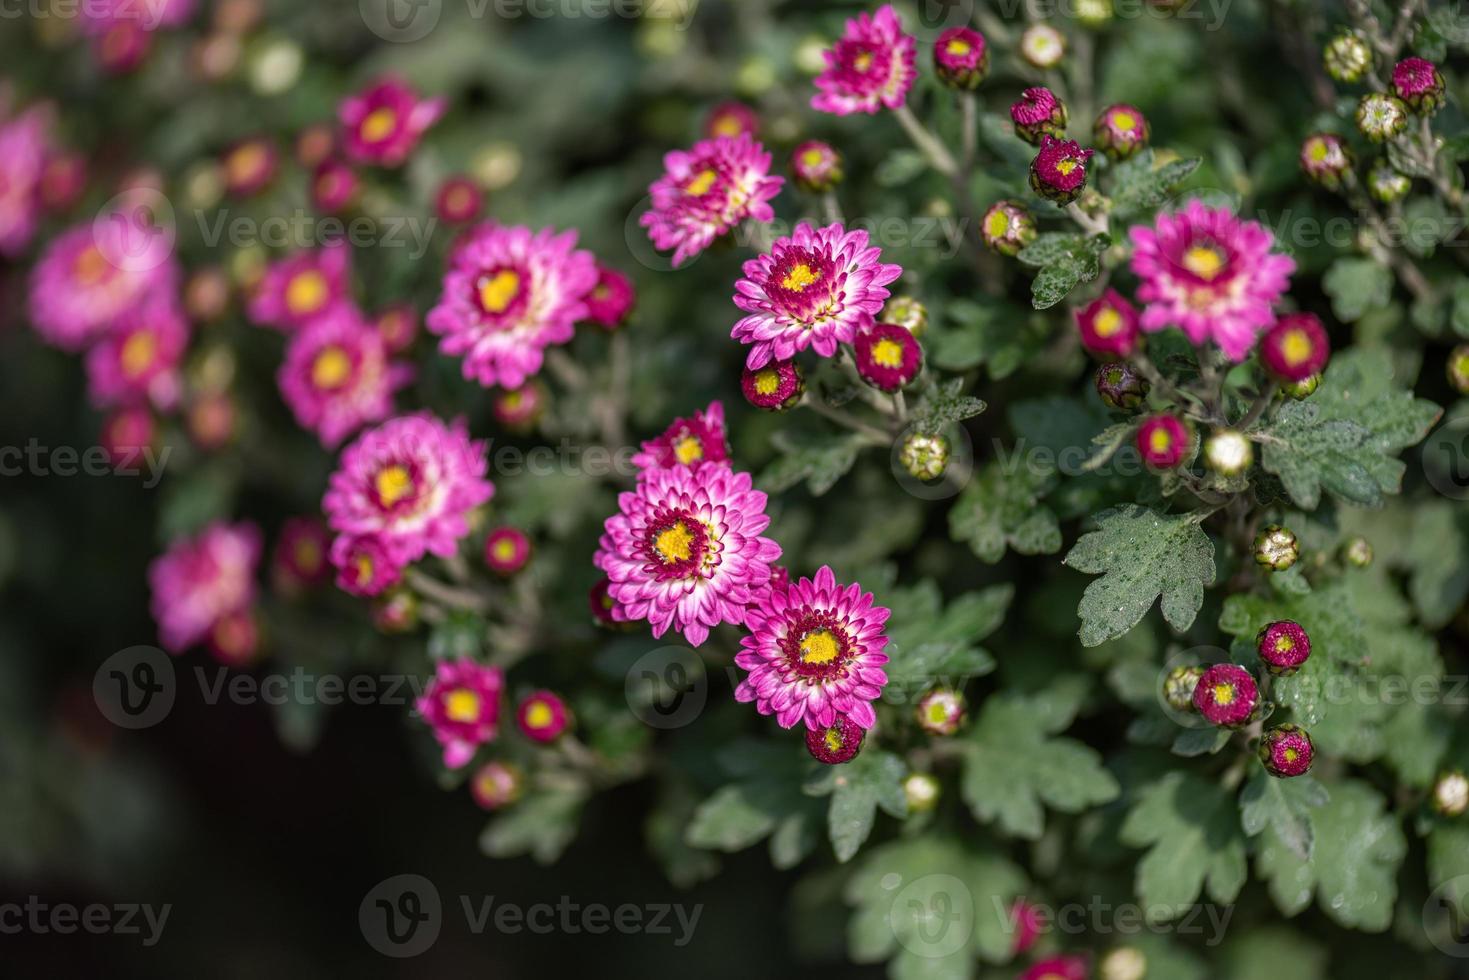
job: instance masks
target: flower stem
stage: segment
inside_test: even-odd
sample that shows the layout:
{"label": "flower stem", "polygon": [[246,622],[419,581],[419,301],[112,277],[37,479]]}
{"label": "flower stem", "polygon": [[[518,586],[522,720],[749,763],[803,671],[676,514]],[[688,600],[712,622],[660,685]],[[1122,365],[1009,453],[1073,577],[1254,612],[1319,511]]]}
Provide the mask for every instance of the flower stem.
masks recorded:
{"label": "flower stem", "polygon": [[933,168],[946,176],[953,178],[959,173],[959,168],[953,156],[940,140],[931,133],[913,114],[905,103],[892,111],[894,115],[917,147],[927,159]]}
{"label": "flower stem", "polygon": [[1242,432],[1246,431],[1258,421],[1274,398],[1278,390],[1278,384],[1272,380],[1263,387],[1245,415],[1240,419],[1235,428]]}
{"label": "flower stem", "polygon": [[892,441],[888,434],[840,409],[825,404],[820,398],[808,393],[800,404],[813,410],[827,418],[866,437],[874,445],[886,445]]}

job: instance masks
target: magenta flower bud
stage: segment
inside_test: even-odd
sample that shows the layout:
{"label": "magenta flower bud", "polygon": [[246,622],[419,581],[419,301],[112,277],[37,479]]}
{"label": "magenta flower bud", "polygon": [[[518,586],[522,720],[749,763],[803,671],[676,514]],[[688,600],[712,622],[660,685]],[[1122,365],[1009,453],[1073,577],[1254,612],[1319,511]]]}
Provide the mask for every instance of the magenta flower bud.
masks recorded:
{"label": "magenta flower bud", "polygon": [[1191,445],[1192,435],[1185,423],[1173,415],[1164,413],[1150,416],[1140,425],[1136,438],[1136,446],[1144,462],[1153,469],[1166,470],[1176,467],[1183,461]]}
{"label": "magenta flower bud", "polygon": [[771,361],[761,369],[744,368],[741,379],[741,387],[746,400],[752,405],[765,411],[780,412],[792,408],[799,402],[804,392],[804,379],[802,370],[794,360]]}
{"label": "magenta flower bud", "polygon": [[1086,165],[1094,151],[1089,149],[1083,150],[1077,142],[1069,140],[1058,140],[1043,134],[1040,151],[1030,167],[1030,185],[1036,193],[1060,205],[1067,205],[1078,198],[1085,186],[1087,176]]}
{"label": "magenta flower bud", "polygon": [[936,74],[940,81],[949,88],[957,90],[975,90],[988,74],[989,62],[988,51],[984,37],[977,31],[967,27],[954,27],[943,31],[935,42],[934,59]]}
{"label": "magenta flower bud", "polygon": [[923,353],[918,341],[908,330],[898,325],[879,323],[858,335],[854,345],[856,367],[861,378],[874,387],[886,392],[896,392],[913,381],[922,369]]}
{"label": "magenta flower bud", "polygon": [[1289,676],[1297,672],[1311,655],[1311,642],[1305,629],[1293,621],[1278,621],[1269,624],[1260,630],[1256,638],[1257,650],[1268,671],[1275,676]]}
{"label": "magenta flower bud", "polygon": [[1132,411],[1144,403],[1150,390],[1150,384],[1128,364],[1120,361],[1103,364],[1097,370],[1094,383],[1099,396],[1106,405],[1117,410]]}
{"label": "magenta flower bud", "polygon": [[298,596],[308,590],[324,584],[330,578],[331,570],[328,560],[330,536],[324,524],[316,517],[293,517],[284,522],[277,538],[271,568],[271,580],[276,591],[287,596]]}
{"label": "magenta flower bud", "polygon": [[1282,315],[1266,333],[1260,343],[1260,358],[1265,367],[1278,381],[1294,383],[1318,373],[1323,369],[1330,355],[1330,342],[1324,327],[1315,315],[1308,312]]}
{"label": "magenta flower bud", "polygon": [[484,194],[479,185],[470,177],[463,175],[455,175],[447,178],[440,184],[435,196],[435,212],[442,221],[451,224],[465,224],[478,218],[484,206]]}
{"label": "magenta flower bud", "polygon": [[1207,720],[1220,727],[1237,728],[1248,723],[1259,702],[1259,692],[1254,676],[1245,668],[1237,664],[1221,663],[1207,668],[1194,690],[1193,699],[1194,708]]}
{"label": "magenta flower bud", "polygon": [[1445,80],[1433,62],[1417,57],[1409,57],[1398,62],[1393,69],[1391,80],[1391,91],[1415,113],[1421,115],[1430,115],[1444,104]]}
{"label": "magenta flower bud", "polygon": [[844,714],[837,714],[832,725],[813,729],[808,727],[805,734],[807,749],[814,758],[827,765],[836,765],[848,762],[858,754],[864,742],[866,730]]}
{"label": "magenta flower bud", "polygon": [[1194,665],[1175,667],[1166,678],[1163,690],[1164,698],[1170,707],[1178,711],[1193,711],[1193,696],[1199,682],[1205,672],[1204,668]]}
{"label": "magenta flower bud", "polygon": [[328,159],[319,165],[314,173],[311,188],[314,207],[325,213],[335,213],[343,210],[353,203],[359,188],[359,179],[355,171],[345,163],[335,159]]}
{"label": "magenta flower bud", "polygon": [[135,70],[145,61],[153,47],[153,35],[141,25],[141,18],[133,19],[120,19],[109,25],[93,40],[95,54],[99,65],[106,74],[117,76],[127,74]]}
{"label": "magenta flower bud", "polygon": [[1102,295],[1075,313],[1082,345],[1088,352],[1103,360],[1122,360],[1134,354],[1140,335],[1138,311],[1117,291],[1109,288]]}
{"label": "magenta flower bud", "polygon": [[234,439],[237,429],[238,414],[234,400],[227,391],[200,393],[187,405],[184,420],[187,433],[197,446],[206,452],[212,452],[223,448]]}
{"label": "magenta flower bud", "polygon": [[1094,128],[1095,141],[1105,155],[1114,160],[1129,159],[1149,143],[1150,127],[1144,115],[1133,105],[1119,103],[1104,108],[1095,121]]}
{"label": "magenta flower bud", "polygon": [[1449,381],[1456,391],[1462,394],[1469,394],[1469,344],[1463,344],[1455,347],[1451,352],[1447,362],[1446,373]]}
{"label": "magenta flower bud", "polygon": [[1263,734],[1258,752],[1261,762],[1271,775],[1280,778],[1288,778],[1303,775],[1311,769],[1314,755],[1314,746],[1308,733],[1302,728],[1293,724],[1284,724],[1273,727]]}
{"label": "magenta flower bud", "polygon": [[533,427],[545,411],[547,395],[545,389],[539,382],[532,380],[519,387],[499,392],[495,397],[492,406],[493,415],[500,424],[515,431],[526,431]]}
{"label": "magenta flower bud", "polygon": [[396,303],[387,307],[378,314],[373,324],[381,338],[387,352],[392,356],[401,353],[411,346],[417,334],[419,323],[416,309],[409,303]]}
{"label": "magenta flower bud", "polygon": [[966,710],[964,698],[959,692],[945,689],[935,689],[923,696],[916,706],[916,716],[919,726],[929,734],[939,736],[949,736],[957,732],[965,718]]}
{"label": "magenta flower bud", "polygon": [[1394,95],[1383,93],[1369,93],[1361,98],[1355,116],[1359,131],[1374,143],[1382,143],[1395,138],[1406,129],[1408,111],[1405,103]]}
{"label": "magenta flower bud", "polygon": [[337,147],[337,140],[331,127],[324,123],[316,123],[308,126],[301,130],[294,144],[294,154],[298,163],[305,169],[314,169],[334,153]]}
{"label": "magenta flower bud", "polygon": [[532,549],[530,540],[524,532],[517,528],[508,526],[494,529],[486,537],[484,552],[485,564],[496,574],[507,577],[513,575],[523,569],[530,559]]}
{"label": "magenta flower bud", "polygon": [[1271,524],[1262,529],[1256,537],[1254,545],[1254,556],[1257,564],[1271,571],[1284,571],[1293,566],[1299,557],[1299,543],[1295,533],[1279,525]]}
{"label": "magenta flower bud", "polygon": [[604,577],[597,582],[588,593],[588,603],[595,622],[605,627],[616,628],[628,625],[620,613],[620,606],[609,593],[610,580]]}
{"label": "magenta flower bud", "polygon": [[705,122],[704,131],[705,138],[712,139],[721,137],[734,138],[747,134],[752,138],[758,137],[760,126],[759,116],[754,109],[743,103],[734,100],[717,104],[710,112]]}
{"label": "magenta flower bud", "polygon": [[104,420],[99,438],[99,444],[106,452],[109,462],[118,467],[137,467],[143,458],[145,449],[151,449],[155,445],[157,430],[156,423],[150,410],[139,405],[118,410]]}
{"label": "magenta flower bud", "polygon": [[1087,980],[1089,973],[1087,957],[1078,955],[1052,956],[1037,962],[1018,976],[1017,980]]}
{"label": "magenta flower bud", "polygon": [[379,596],[402,580],[403,562],[389,550],[379,535],[339,536],[330,547],[330,558],[337,570],[336,585],[350,595],[369,598]]}
{"label": "magenta flower bud", "polygon": [[419,623],[420,603],[417,595],[407,588],[393,588],[374,600],[371,609],[371,620],[375,628],[382,633],[391,635],[408,633],[416,629]]}
{"label": "magenta flower bud", "polygon": [[818,140],[809,140],[798,145],[793,152],[790,165],[794,181],[799,188],[809,193],[820,194],[830,191],[840,184],[844,177],[843,160],[839,152],[828,143]]}
{"label": "magenta flower bud", "polygon": [[493,759],[477,769],[470,783],[471,794],[477,805],[488,811],[495,811],[514,803],[520,798],[525,780],[517,766]]}
{"label": "magenta flower bud", "polygon": [[1037,232],[1034,218],[1023,205],[1012,201],[1002,200],[997,202],[988,209],[981,222],[982,235],[986,245],[999,254],[1012,257],[1035,240]]}
{"label": "magenta flower bud", "polygon": [[1316,133],[1307,137],[1303,142],[1300,153],[1300,161],[1303,172],[1314,182],[1329,190],[1335,191],[1342,187],[1351,174],[1353,159],[1345,143],[1339,136],[1328,133]]}
{"label": "magenta flower bud", "polygon": [[252,196],[266,187],[273,179],[278,171],[279,155],[277,148],[267,137],[254,137],[239,141],[227,151],[222,159],[226,189],[231,194],[238,197]]}
{"label": "magenta flower bud", "polygon": [[1045,135],[1063,139],[1068,117],[1066,106],[1046,87],[1033,87],[1024,90],[1019,100],[1012,104],[1010,111],[1016,134],[1033,145],[1040,145]]}
{"label": "magenta flower bud", "polygon": [[553,742],[565,732],[571,723],[569,712],[563,700],[553,692],[543,690],[532,693],[521,702],[517,712],[517,725],[523,735],[535,742],[544,743]]}
{"label": "magenta flower bud", "polygon": [[1015,933],[1011,948],[1012,956],[1019,956],[1030,950],[1035,944],[1041,933],[1042,923],[1037,907],[1021,899],[1017,899],[1012,905],[1010,911],[1010,920],[1014,925]]}
{"label": "magenta flower bud", "polygon": [[636,293],[632,280],[622,273],[599,263],[597,268],[598,278],[585,300],[588,311],[587,320],[612,333],[625,324],[636,302]]}

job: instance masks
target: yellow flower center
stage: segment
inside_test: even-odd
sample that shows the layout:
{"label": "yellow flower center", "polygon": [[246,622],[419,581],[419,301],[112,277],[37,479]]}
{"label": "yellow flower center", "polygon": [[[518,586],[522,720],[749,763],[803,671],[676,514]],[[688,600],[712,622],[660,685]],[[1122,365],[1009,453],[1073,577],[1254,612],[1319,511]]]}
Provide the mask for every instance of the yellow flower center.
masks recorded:
{"label": "yellow flower center", "polygon": [[1288,331],[1283,339],[1280,349],[1283,357],[1289,365],[1295,366],[1305,363],[1312,356],[1313,346],[1309,337],[1304,331],[1297,329]]}
{"label": "yellow flower center", "polygon": [[710,168],[704,170],[695,176],[685,187],[685,193],[691,196],[701,196],[709,191],[717,179],[717,173],[714,169]]}
{"label": "yellow flower center", "polygon": [[1113,114],[1111,118],[1112,125],[1118,130],[1124,132],[1131,132],[1136,126],[1136,119],[1134,115],[1125,111],[1120,111]]}
{"label": "yellow flower center", "polygon": [[1308,155],[1311,160],[1318,163],[1326,160],[1330,153],[1330,149],[1328,145],[1324,140],[1317,139],[1312,141],[1308,149]]}
{"label": "yellow flower center", "polygon": [[266,150],[261,144],[251,142],[236,148],[229,156],[225,165],[229,181],[235,184],[247,183],[264,168],[267,158]]}
{"label": "yellow flower center", "polygon": [[340,346],[330,345],[321,350],[313,360],[311,376],[313,385],[321,389],[334,389],[339,387],[347,380],[351,373],[351,359]]}
{"label": "yellow flower center", "polygon": [[92,286],[101,281],[107,274],[109,264],[106,258],[95,245],[86,248],[78,255],[74,265],[74,276],[83,286]]}
{"label": "yellow flower center", "polygon": [[473,723],[479,719],[481,707],[481,700],[478,694],[473,691],[461,688],[450,692],[445,700],[445,711],[450,720],[461,723]]}
{"label": "yellow flower center", "polygon": [[743,131],[739,120],[732,115],[721,115],[714,125],[713,129],[716,135],[731,137],[736,137]]}
{"label": "yellow flower center", "polygon": [[816,629],[805,635],[800,642],[800,646],[802,661],[807,664],[818,665],[828,664],[836,660],[840,652],[840,646],[836,636],[829,629]]}
{"label": "yellow flower center", "polygon": [[686,434],[675,442],[673,446],[674,455],[679,464],[688,465],[704,458],[704,451],[701,442],[692,435]]}
{"label": "yellow flower center", "polygon": [[668,564],[686,561],[691,558],[694,539],[693,534],[683,521],[678,521],[658,534],[654,541],[654,547],[659,557]]}
{"label": "yellow flower center", "polygon": [[985,232],[992,238],[1001,238],[1007,233],[1009,226],[1009,216],[1003,211],[996,210],[990,213],[986,220]]}
{"label": "yellow flower center", "polygon": [[768,368],[758,372],[754,379],[754,387],[757,393],[766,396],[772,396],[779,390],[780,378],[777,371]]}
{"label": "yellow flower center", "polygon": [[822,150],[813,148],[805,151],[802,155],[802,161],[805,166],[814,168],[824,163],[826,158]]}
{"label": "yellow flower center", "polygon": [[363,121],[360,128],[361,138],[368,142],[380,142],[392,135],[398,125],[398,116],[395,111],[384,106],[372,112]]}
{"label": "yellow flower center", "polygon": [[1232,703],[1235,699],[1235,690],[1234,685],[1227,683],[1220,683],[1215,686],[1213,690],[1215,703],[1222,706],[1226,706]]}
{"label": "yellow flower center", "polygon": [[1161,454],[1166,452],[1172,447],[1172,437],[1167,431],[1160,428],[1153,431],[1149,438],[1149,446],[1151,451],[1156,454]]}
{"label": "yellow flower center", "polygon": [[521,276],[513,270],[503,270],[480,283],[480,302],[487,311],[494,313],[504,313],[519,294],[521,286]]}
{"label": "yellow flower center", "polygon": [[517,546],[515,541],[509,538],[503,538],[496,542],[493,548],[494,555],[498,560],[506,562],[513,560],[516,556],[517,552]]}
{"label": "yellow flower center", "polygon": [[151,331],[142,330],[132,334],[124,344],[120,353],[121,366],[124,374],[131,378],[136,378],[143,374],[153,362],[157,349],[156,337]]}
{"label": "yellow flower center", "polygon": [[531,703],[526,711],[525,720],[528,726],[533,729],[540,729],[548,727],[553,723],[554,717],[552,710],[546,702],[537,700]]}
{"label": "yellow flower center", "polygon": [[378,472],[375,481],[375,489],[382,507],[391,507],[409,496],[413,490],[413,480],[406,468],[400,465],[390,465]]}
{"label": "yellow flower center", "polygon": [[824,736],[825,744],[829,752],[836,753],[842,749],[843,745],[839,730],[835,727],[828,728]]}
{"label": "yellow flower center", "polygon": [[968,42],[960,38],[955,38],[948,42],[946,48],[947,54],[953,57],[961,57],[969,54],[972,49],[972,45]]}
{"label": "yellow flower center", "polygon": [[371,558],[365,555],[357,557],[355,564],[356,580],[359,586],[367,584],[373,578],[374,572],[374,566]]}
{"label": "yellow flower center", "polygon": [[782,280],[782,288],[800,292],[821,279],[821,274],[804,263],[797,263]]}
{"label": "yellow flower center", "polygon": [[286,294],[286,306],[295,315],[306,315],[317,311],[324,305],[329,294],[330,287],[324,275],[315,269],[308,269],[295,275],[288,284]]}
{"label": "yellow flower center", "polygon": [[1122,317],[1114,307],[1105,307],[1094,317],[1093,328],[1098,337],[1105,338],[1113,336],[1121,329]]}
{"label": "yellow flower center", "polygon": [[1287,636],[1280,636],[1275,643],[1275,650],[1279,653],[1287,653],[1294,649],[1294,642]]}
{"label": "yellow flower center", "polygon": [[1190,272],[1203,279],[1212,280],[1224,269],[1224,258],[1220,252],[1213,248],[1205,246],[1195,246],[1186,252],[1182,261],[1185,268]]}
{"label": "yellow flower center", "polygon": [[948,720],[948,713],[945,706],[939,702],[932,703],[928,710],[929,722],[936,724],[941,724]]}
{"label": "yellow flower center", "polygon": [[1080,162],[1075,159],[1067,157],[1063,159],[1055,165],[1057,172],[1064,176],[1069,174],[1076,169]]}
{"label": "yellow flower center", "polygon": [[1299,756],[1299,751],[1292,747],[1287,747],[1282,754],[1287,762],[1295,763]]}
{"label": "yellow flower center", "polygon": [[900,368],[903,362],[903,347],[895,341],[885,338],[880,340],[873,346],[871,354],[874,362],[880,366],[891,369]]}
{"label": "yellow flower center", "polygon": [[854,63],[854,67],[857,72],[866,73],[871,67],[874,60],[874,55],[870,52],[864,52],[857,56]]}

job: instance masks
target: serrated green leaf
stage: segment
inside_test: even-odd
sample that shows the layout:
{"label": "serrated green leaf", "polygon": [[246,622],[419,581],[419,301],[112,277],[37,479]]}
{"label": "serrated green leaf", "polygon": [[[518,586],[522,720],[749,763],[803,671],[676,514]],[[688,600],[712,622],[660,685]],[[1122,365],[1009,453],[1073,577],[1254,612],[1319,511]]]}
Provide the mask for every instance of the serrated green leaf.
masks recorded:
{"label": "serrated green leaf", "polygon": [[964,380],[955,378],[930,391],[913,411],[910,420],[911,428],[920,433],[932,435],[942,434],[950,426],[981,414],[988,407],[984,401],[963,394]]}
{"label": "serrated green leaf", "polygon": [[764,470],[757,480],[758,486],[770,493],[782,492],[804,481],[814,496],[821,496],[831,489],[854,465],[863,442],[860,437],[849,435],[816,437],[812,436],[797,436],[781,431],[772,438],[772,443],[784,454]]}
{"label": "serrated green leaf", "polygon": [[1242,826],[1246,836],[1255,837],[1270,829],[1282,843],[1301,859],[1310,859],[1314,844],[1313,811],[1329,800],[1329,792],[1309,774],[1286,779],[1273,777],[1262,767],[1257,767],[1242,791],[1239,799]]}
{"label": "serrated green leaf", "polygon": [[1006,834],[1036,840],[1044,828],[1044,804],[1063,812],[1076,812],[1114,799],[1120,789],[1114,777],[1102,766],[1099,754],[1080,742],[1054,736],[1070,725],[1074,709],[1058,712],[1039,699],[1001,693],[989,697],[965,742],[961,794],[978,821],[996,824]]}
{"label": "serrated green leaf", "polygon": [[998,562],[1008,548],[1025,555],[1052,554],[1060,549],[1062,542],[1059,524],[1055,514],[1040,501],[1054,484],[1054,475],[1028,466],[1012,468],[993,462],[981,470],[956,501],[949,514],[950,533],[955,540],[968,543],[981,560],[991,564]]}
{"label": "serrated green leaf", "polygon": [[1322,286],[1331,299],[1333,312],[1337,319],[1349,323],[1355,322],[1370,310],[1386,307],[1391,297],[1393,279],[1391,271],[1372,258],[1338,258],[1323,277]]}
{"label": "serrated green leaf", "polygon": [[541,791],[527,797],[495,818],[484,828],[479,841],[482,852],[491,857],[503,858],[528,854],[541,864],[553,863],[576,836],[585,793],[579,789]]}
{"label": "serrated green leaf", "polygon": [[1200,157],[1175,160],[1156,167],[1153,150],[1146,149],[1130,160],[1116,166],[1113,171],[1110,195],[1113,200],[1113,218],[1125,218],[1156,207],[1168,200],[1201,163]]}
{"label": "serrated green leaf", "polygon": [[1414,507],[1413,527],[1409,542],[1411,561],[1409,593],[1424,625],[1435,630],[1448,624],[1469,596],[1469,518],[1460,508],[1446,501],[1434,501]]}
{"label": "serrated green leaf", "polygon": [[1289,916],[1305,910],[1314,895],[1325,914],[1343,927],[1381,933],[1391,925],[1398,867],[1406,852],[1406,841],[1395,817],[1387,811],[1383,798],[1367,784],[1350,780],[1330,785],[1331,799],[1314,811],[1315,845],[1310,859],[1303,859],[1270,828],[1264,833],[1256,862],[1258,873],[1269,882],[1269,890],[1278,907]]}
{"label": "serrated green leaf", "polygon": [[1214,782],[1188,772],[1173,771],[1143,789],[1123,824],[1119,836],[1126,845],[1149,848],[1137,865],[1135,886],[1150,921],[1170,920],[1195,903],[1205,890],[1215,902],[1233,903],[1247,877],[1245,840],[1234,799]]}
{"label": "serrated green leaf", "polygon": [[1098,529],[1081,537],[1063,562],[1083,573],[1103,576],[1087,586],[1077,612],[1082,622],[1079,634],[1084,646],[1091,647],[1129,632],[1160,597],[1164,619],[1178,631],[1189,628],[1202,605],[1205,587],[1215,581],[1214,545],[1193,515],[1166,515],[1135,505],[1122,505],[1095,516]]}
{"label": "serrated green leaf", "polygon": [[883,691],[884,700],[898,704],[909,704],[933,686],[960,689],[966,680],[992,672],[996,663],[991,655],[976,645],[1000,626],[1013,595],[1013,586],[1001,585],[961,596],[944,609],[937,587],[927,580],[912,588],[896,591],[886,599],[894,611],[887,624],[889,662],[885,669],[889,680]]}
{"label": "serrated green leaf", "polygon": [[907,773],[907,766],[892,753],[870,750],[861,753],[847,765],[833,768],[833,787],[828,815],[828,833],[838,861],[845,862],[854,856],[871,833],[878,806],[894,817],[906,817],[907,805],[902,783]]}

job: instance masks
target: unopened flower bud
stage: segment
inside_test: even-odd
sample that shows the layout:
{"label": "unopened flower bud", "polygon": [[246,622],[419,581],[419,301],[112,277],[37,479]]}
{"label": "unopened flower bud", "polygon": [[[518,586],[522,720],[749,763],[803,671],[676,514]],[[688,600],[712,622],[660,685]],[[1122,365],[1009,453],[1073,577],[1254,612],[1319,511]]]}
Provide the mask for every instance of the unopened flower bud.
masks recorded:
{"label": "unopened flower bud", "polygon": [[1446,817],[1457,817],[1463,815],[1469,808],[1469,778],[1461,771],[1451,771],[1440,775],[1433,786],[1432,795],[1432,805],[1435,811]]}
{"label": "unopened flower bud", "polygon": [[1293,724],[1282,724],[1269,729],[1262,737],[1258,752],[1259,758],[1266,769],[1273,777],[1288,778],[1303,775],[1310,770],[1314,757],[1314,746],[1308,733],[1302,728]]}
{"label": "unopened flower bud", "polygon": [[914,772],[905,778],[903,785],[904,793],[910,813],[923,813],[933,810],[940,796],[940,784],[931,774]]}
{"label": "unopened flower bud", "polygon": [[954,734],[958,730],[964,719],[966,711],[964,699],[960,692],[944,689],[935,689],[921,698],[916,707],[916,717],[921,728],[930,735],[946,736]]}
{"label": "unopened flower bud", "polygon": [[1378,160],[1369,170],[1366,180],[1367,187],[1373,198],[1383,203],[1393,203],[1405,197],[1411,189],[1411,178],[1401,173],[1385,160]]}
{"label": "unopened flower bud", "polygon": [[928,323],[928,312],[926,306],[914,297],[908,296],[898,296],[888,301],[879,317],[879,322],[902,326],[916,337],[921,338],[926,331]]}
{"label": "unopened flower bud", "polygon": [[1119,103],[1106,107],[1098,116],[1094,125],[1094,140],[1105,155],[1114,160],[1121,160],[1130,158],[1147,145],[1150,137],[1150,125],[1140,110],[1129,104]]}
{"label": "unopened flower bud", "polygon": [[1445,81],[1437,67],[1430,61],[1417,57],[1409,57],[1398,62],[1394,67],[1391,78],[1391,88],[1393,93],[1418,115],[1430,115],[1444,104]]}
{"label": "unopened flower bud", "polygon": [[1393,139],[1403,132],[1407,124],[1408,109],[1404,102],[1396,96],[1384,93],[1369,93],[1360,100],[1355,117],[1359,131],[1372,142],[1380,143]]}
{"label": "unopened flower bud", "polygon": [[1253,451],[1251,441],[1240,432],[1232,430],[1220,430],[1211,434],[1205,442],[1203,449],[1205,461],[1209,468],[1222,476],[1236,476],[1248,470],[1253,461]]}
{"label": "unopened flower bud", "polygon": [[1076,200],[1084,189],[1087,177],[1087,163],[1095,151],[1089,149],[1083,150],[1075,140],[1058,140],[1047,134],[1041,137],[1041,149],[1030,167],[1030,185],[1037,194],[1063,206]]}
{"label": "unopened flower bud", "polygon": [[1013,256],[1034,241],[1037,235],[1035,219],[1022,204],[1002,199],[990,207],[985,214],[981,223],[982,236],[987,246],[1004,256]]}
{"label": "unopened flower bud", "polygon": [[1303,171],[1310,180],[1329,190],[1336,191],[1346,183],[1352,168],[1352,157],[1344,141],[1338,135],[1327,133],[1314,133],[1303,141],[1300,154],[1300,162]]}
{"label": "unopened flower bud", "polygon": [[1342,557],[1346,563],[1357,568],[1366,568],[1371,565],[1374,555],[1373,548],[1366,538],[1357,536],[1347,540],[1342,547]]}
{"label": "unopened flower bud", "polygon": [[1205,719],[1220,727],[1233,728],[1241,727],[1249,722],[1259,702],[1258,686],[1252,674],[1243,666],[1227,663],[1210,666],[1200,678],[1193,695],[1193,706]]}
{"label": "unopened flower bud", "polygon": [[1256,637],[1256,646],[1259,657],[1271,674],[1277,676],[1289,676],[1297,672],[1311,655],[1311,641],[1305,629],[1296,622],[1284,620],[1268,624],[1259,631]]}
{"label": "unopened flower bud", "polygon": [[1337,35],[1327,45],[1324,52],[1324,64],[1329,75],[1336,81],[1350,83],[1358,81],[1363,77],[1372,63],[1372,52],[1366,40],[1360,34],[1349,31]]}
{"label": "unopened flower bud", "polygon": [[1023,58],[1034,67],[1044,69],[1056,66],[1065,54],[1065,40],[1063,35],[1055,28],[1042,24],[1037,24],[1028,28],[1022,35],[1020,41],[1020,51]]}
{"label": "unopened flower bud", "polygon": [[1164,698],[1170,707],[1178,711],[1194,711],[1193,697],[1194,691],[1205,672],[1204,668],[1196,665],[1174,667],[1164,682]]}
{"label": "unopened flower bud", "polygon": [[790,165],[796,186],[809,193],[820,194],[830,191],[840,184],[844,177],[843,160],[839,152],[828,143],[818,140],[810,140],[798,145],[793,152]]}
{"label": "unopened flower bud", "polygon": [[950,446],[948,440],[942,436],[914,433],[906,438],[900,452],[900,461],[907,472],[914,477],[925,482],[930,482],[940,479],[946,471],[950,456]]}
{"label": "unopened flower bud", "polygon": [[1262,529],[1256,537],[1254,547],[1254,555],[1256,563],[1272,571],[1284,571],[1293,566],[1299,557],[1299,544],[1295,534],[1288,529],[1279,525],[1271,524]]}

